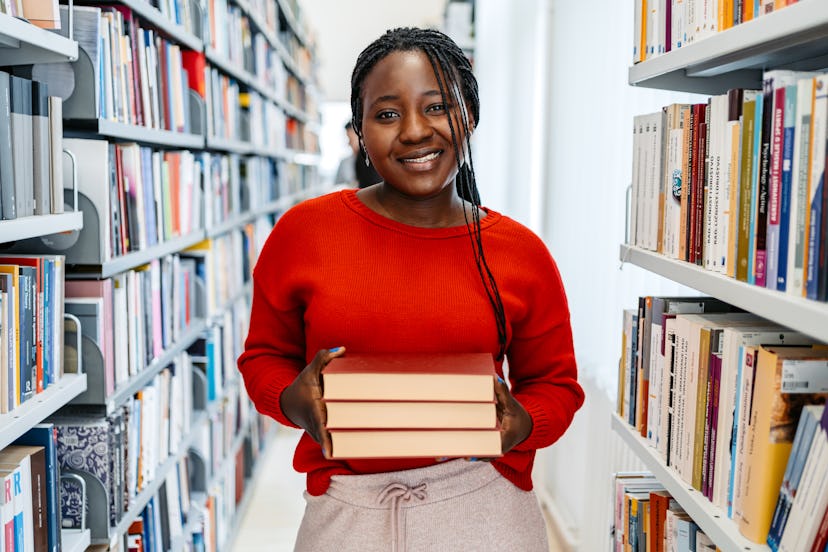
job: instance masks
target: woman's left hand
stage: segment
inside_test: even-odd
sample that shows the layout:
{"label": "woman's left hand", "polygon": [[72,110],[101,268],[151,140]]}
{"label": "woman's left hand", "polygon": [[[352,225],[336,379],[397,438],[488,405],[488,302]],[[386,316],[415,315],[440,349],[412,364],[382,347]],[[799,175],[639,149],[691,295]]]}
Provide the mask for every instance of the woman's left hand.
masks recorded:
{"label": "woman's left hand", "polygon": [[531,433],[533,426],[532,418],[520,403],[514,398],[504,380],[498,376],[495,380],[494,385],[497,415],[500,425],[502,451],[503,455],[526,439]]}

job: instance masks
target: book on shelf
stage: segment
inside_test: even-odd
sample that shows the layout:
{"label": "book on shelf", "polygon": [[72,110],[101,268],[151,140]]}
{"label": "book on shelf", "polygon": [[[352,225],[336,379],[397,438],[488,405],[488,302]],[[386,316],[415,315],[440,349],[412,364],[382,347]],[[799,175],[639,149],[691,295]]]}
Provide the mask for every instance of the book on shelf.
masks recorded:
{"label": "book on shelf", "polygon": [[784,533],[792,504],[798,492],[799,486],[806,461],[809,455],[815,433],[825,405],[805,405],[802,410],[785,471],[782,480],[767,539],[768,545],[774,550],[778,550],[781,538]]}
{"label": "book on shelf", "polygon": [[15,541],[14,550],[29,551],[45,550],[48,545],[48,520],[46,514],[47,501],[46,488],[46,458],[44,448],[39,446],[24,446],[12,445],[0,451],[0,470],[6,470],[13,473],[13,490]]}
{"label": "book on shelf", "polygon": [[753,385],[749,408],[750,416],[745,422],[747,445],[739,494],[734,505],[734,516],[743,535],[754,542],[766,542],[777,496],[792,447],[794,434],[803,405],[824,402],[828,391],[828,350],[814,347],[761,347],[757,351]]}
{"label": "book on shelf", "polygon": [[22,0],[23,15],[29,22],[38,27],[46,29],[60,29],[61,27],[58,0]]}
{"label": "book on shelf", "polygon": [[11,78],[8,73],[0,71],[0,208],[0,220],[9,220],[17,218],[16,181],[13,166],[12,126],[11,97]]}
{"label": "book on shelf", "polygon": [[400,354],[366,354],[349,353],[331,360],[322,373],[325,400],[409,400],[432,401],[470,401],[491,402],[494,397],[494,380],[495,372],[493,359],[489,353],[449,354],[406,353]]}
{"label": "book on shelf", "polygon": [[38,447],[43,447],[45,462],[43,483],[38,489],[45,493],[45,503],[42,507],[40,514],[44,517],[47,531],[47,544],[42,547],[36,546],[35,550],[47,550],[51,552],[57,552],[61,549],[59,488],[60,482],[60,470],[57,457],[57,434],[53,424],[49,423],[40,423],[33,426],[13,443],[17,445],[22,445]]}
{"label": "book on shelf", "polygon": [[797,550],[824,550],[828,537],[824,520],[828,506],[828,432],[828,417],[824,408],[820,419],[816,426],[803,468],[798,490],[792,501],[788,518],[779,545],[779,550],[786,552]]}

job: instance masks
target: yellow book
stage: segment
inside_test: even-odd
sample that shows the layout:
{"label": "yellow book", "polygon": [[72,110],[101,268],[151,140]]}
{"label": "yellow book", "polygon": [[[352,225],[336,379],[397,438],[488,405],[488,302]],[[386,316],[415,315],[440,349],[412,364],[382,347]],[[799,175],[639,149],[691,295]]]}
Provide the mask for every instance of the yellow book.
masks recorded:
{"label": "yellow book", "polygon": [[20,389],[20,346],[19,331],[20,309],[19,291],[20,287],[19,280],[19,266],[15,265],[0,265],[0,273],[11,274],[12,278],[12,290],[9,290],[9,295],[11,299],[13,325],[8,329],[13,333],[9,336],[14,345],[13,358],[9,359],[9,364],[12,368],[12,385],[13,389],[12,398],[8,405],[9,410],[19,406],[21,394]]}
{"label": "yellow book", "polygon": [[[828,348],[816,347],[764,347],[759,349],[750,415],[746,431],[747,443],[742,486],[741,515],[738,521],[740,531],[748,539],[757,543],[765,543],[788,459],[801,410],[804,405],[824,402],[826,393],[783,392],[783,380],[785,391],[798,391],[802,389],[825,389],[822,382],[813,380],[809,372],[821,375],[828,371]],[[826,378],[817,376],[817,380]]]}

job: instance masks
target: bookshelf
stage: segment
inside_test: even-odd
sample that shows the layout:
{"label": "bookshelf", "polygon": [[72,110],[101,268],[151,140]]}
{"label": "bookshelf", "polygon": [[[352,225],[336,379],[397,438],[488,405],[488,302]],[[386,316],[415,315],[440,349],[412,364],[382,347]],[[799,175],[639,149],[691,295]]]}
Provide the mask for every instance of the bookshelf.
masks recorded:
{"label": "bookshelf", "polygon": [[5,448],[22,435],[31,427],[41,422],[86,390],[87,382],[86,374],[65,374],[60,380],[9,413],[0,415],[0,449]]}
{"label": "bookshelf", "polygon": [[9,220],[0,221],[0,234],[3,242],[8,242],[79,230],[83,227],[82,212],[68,212],[66,213],[25,217]]}
{"label": "bookshelf", "polygon": [[785,68],[801,70],[821,69],[828,65],[828,5],[820,0],[801,0],[780,10],[735,26],[727,30],[633,66],[629,70],[629,84],[642,87],[710,94],[720,94],[737,87],[760,89],[763,68]]}
{"label": "bookshelf", "polygon": [[[94,238],[108,235],[109,251],[99,246],[100,256],[74,256],[83,261],[73,262],[73,257],[67,254],[67,278],[71,280],[100,280],[125,278],[130,271],[144,272],[172,258],[177,262],[184,258],[200,263],[201,243],[209,240],[206,254],[225,261],[226,249],[233,249],[227,259],[234,261],[254,256],[256,244],[263,242],[263,233],[280,213],[296,203],[325,191],[317,185],[317,174],[320,158],[317,149],[319,126],[315,103],[316,96],[307,96],[307,89],[313,85],[312,64],[307,62],[313,54],[311,42],[292,11],[288,12],[287,2],[234,0],[214,3],[192,0],[187,3],[193,9],[192,18],[180,24],[145,0],[115,0],[115,2],[84,2],[90,6],[114,4],[130,10],[133,24],[148,33],[153,32],[160,53],[164,47],[182,50],[182,68],[187,62],[183,57],[184,52],[201,59],[205,66],[206,92],[189,89],[190,85],[199,89],[199,84],[182,78],[185,99],[183,103],[184,125],[174,124],[163,116],[160,125],[155,113],[140,105],[141,97],[136,88],[132,89],[136,97],[129,113],[129,102],[123,103],[121,111],[109,112],[107,117],[97,116],[104,99],[96,100],[91,58],[83,44],[62,57],[55,53],[55,61],[81,60],[74,65],[77,96],[68,101],[69,109],[64,108],[65,137],[75,139],[73,144],[87,157],[80,162],[87,166],[109,153],[110,159],[118,159],[117,164],[109,163],[113,173],[124,167],[119,156],[126,156],[133,143],[140,145],[140,172],[136,172],[138,178],[157,184],[159,180],[156,154],[163,165],[162,171],[167,170],[168,156],[190,155],[195,176],[192,181],[203,190],[192,211],[199,211],[201,216],[189,220],[199,221],[191,225],[181,223],[181,231],[167,232],[166,205],[155,213],[154,220],[159,223],[156,245],[145,245],[154,241],[142,235],[136,252],[120,244],[116,249],[114,241],[124,239],[117,232],[133,232],[133,228],[123,226],[116,231],[114,215],[105,211],[110,202],[95,203],[89,199],[95,186],[80,187],[82,208],[93,210],[94,217],[87,217],[88,235],[92,239],[81,243],[99,242]],[[214,546],[217,551],[227,550],[232,543],[237,525],[249,501],[252,487],[250,476],[258,471],[251,465],[261,447],[258,443],[264,437],[263,424],[247,398],[239,378],[233,377],[235,368],[231,358],[238,354],[234,347],[244,339],[239,334],[245,326],[244,316],[249,305],[252,283],[240,266],[232,279],[225,274],[219,278],[209,274],[227,268],[220,263],[205,266],[206,280],[214,278],[229,289],[200,286],[193,301],[200,309],[209,293],[222,293],[213,310],[193,316],[185,330],[180,330],[171,344],[166,336],[163,351],[149,362],[138,354],[137,366],[133,366],[133,344],[129,344],[130,361],[129,376],[121,374],[113,391],[104,384],[104,366],[102,353],[94,351],[98,362],[88,381],[95,384],[92,392],[86,389],[86,375],[76,380],[68,376],[64,385],[74,384],[78,387],[74,394],[52,399],[62,388],[49,389],[44,395],[52,406],[45,408],[34,402],[29,406],[33,413],[21,409],[14,414],[26,414],[25,421],[6,424],[0,417],[0,438],[10,442],[19,431],[25,431],[25,427],[54,413],[66,417],[81,415],[99,418],[117,416],[136,399],[138,393],[152,386],[172,363],[175,367],[183,356],[188,356],[192,366],[194,404],[201,400],[195,379],[206,380],[208,364],[214,372],[209,377],[219,378],[217,385],[218,396],[207,404],[206,410],[191,410],[192,424],[176,452],[165,458],[151,458],[153,476],[150,481],[144,480],[141,491],[129,490],[126,479],[115,492],[129,494],[129,507],[114,524],[109,518],[110,505],[98,492],[88,500],[88,512],[91,528],[79,535],[69,531],[64,532],[64,550],[84,550],[90,544],[125,549],[126,536],[132,523],[144,515],[143,510],[153,501],[158,508],[160,492],[175,479],[180,463],[190,458],[196,445],[206,438],[205,458],[211,486],[206,489],[218,503],[227,505],[231,513],[219,511],[220,522],[226,529],[221,541]],[[48,217],[38,222],[16,221],[12,223],[0,223],[0,230],[5,238],[7,229],[13,240],[33,238],[43,234],[82,229],[81,212],[60,217]],[[97,171],[93,177],[101,179],[101,188],[109,182],[112,202],[120,203],[118,216],[131,217],[138,212],[143,222],[151,219],[147,211],[130,211],[128,191],[117,189],[107,175],[110,171]],[[244,28],[256,39],[255,49],[227,48],[227,36],[216,42],[211,38],[211,21],[216,21],[212,28],[217,34],[228,32],[228,26],[239,24],[239,29],[231,28],[229,32],[230,41],[235,39],[234,31]],[[234,469],[245,473],[244,496],[238,503],[233,502],[236,497],[228,494]],[[152,204],[144,194],[149,193],[156,205],[169,199],[149,185],[145,185],[143,190],[131,197],[141,197],[147,206]],[[187,516],[182,541],[191,541],[193,533],[201,531],[198,516]],[[231,96],[223,97],[224,90],[212,88],[214,75],[224,83],[235,87],[236,96],[228,102]],[[138,324],[148,324],[146,312],[151,311],[145,290],[144,296],[136,295],[144,304],[144,320]],[[176,103],[165,88],[156,101]],[[210,13],[217,6],[229,10],[228,25],[220,12]],[[186,548],[185,542],[175,541],[169,544],[172,551]],[[264,59],[265,67],[259,67],[260,58],[258,49],[263,45],[266,49]],[[257,127],[262,122],[284,124],[284,130],[271,124],[271,128]],[[198,502],[200,489],[192,487],[191,501]],[[147,170],[143,155],[152,156],[152,170]],[[129,124],[122,121],[142,121],[138,113],[143,107],[143,122],[156,128],[139,123]],[[230,103],[229,111],[216,109],[217,104]],[[210,342],[219,352],[211,356],[207,347]],[[95,141],[96,149],[83,149],[89,141]],[[249,103],[243,102],[239,96],[249,92]],[[163,306],[163,316],[177,306]],[[167,185],[167,173],[162,173],[162,187]],[[162,76],[159,72],[159,82],[149,82],[164,88],[168,83],[159,84]],[[176,61],[166,49],[168,64]],[[0,37],[3,31],[5,20],[0,18]],[[182,4],[182,0],[175,0],[162,5]],[[134,74],[144,78],[140,65]],[[205,378],[201,378],[199,367],[203,363]],[[170,65],[170,72],[178,71],[178,65]],[[223,428],[223,433],[214,429],[216,423]],[[148,122],[147,113],[152,113],[153,123]],[[166,129],[188,128],[187,132]],[[73,398],[85,392],[84,396],[72,402]],[[110,20],[111,30],[119,27]],[[122,36],[129,39],[126,26]],[[65,39],[52,33],[47,34],[61,40]],[[263,112],[266,118],[262,119],[255,114]],[[150,291],[154,302],[157,291]],[[130,302],[128,309],[131,317],[133,307]],[[227,129],[231,121],[239,123]],[[116,255],[116,250],[129,252]],[[155,311],[150,315],[155,323]],[[127,111],[130,116],[125,118],[123,111]],[[202,385],[206,397],[207,387]],[[121,217],[118,224],[127,220]],[[255,38],[259,33],[265,38]]]}
{"label": "bookshelf", "polygon": [[24,21],[0,12],[0,45],[2,49],[3,65],[7,66],[40,63],[50,63],[72,61],[78,59],[78,44],[73,40],[39,28]]}
{"label": "bookshelf", "polygon": [[[716,95],[721,95],[734,88],[762,89],[764,71],[772,69],[815,70],[828,66],[828,5],[820,1],[802,0],[797,3],[738,25],[630,67],[628,73],[629,84],[635,86]],[[828,342],[828,304],[746,283],[706,269],[693,263],[674,259],[638,246],[622,244],[619,250],[619,259],[714,297],[821,342]],[[611,421],[612,428],[720,549],[726,552],[771,550],[767,545],[754,543],[742,535],[736,523],[665,464],[661,454],[615,412]]]}
{"label": "bookshelf", "polygon": [[[71,36],[67,37],[39,28],[23,20],[0,12],[0,56],[5,67],[34,64],[47,64],[71,62],[78,59],[78,44]],[[68,404],[87,389],[87,375],[79,368],[76,373],[66,373],[46,388],[7,413],[0,415],[0,449],[6,448],[32,428]],[[0,221],[0,245],[21,240],[40,239],[51,235],[77,232],[83,229],[83,212],[76,211],[57,214],[43,214]],[[71,531],[59,530],[60,549],[66,552],[83,552],[90,544],[92,532],[88,529]],[[47,523],[59,523],[60,519],[50,519]]]}
{"label": "bookshelf", "polygon": [[828,305],[819,302],[748,284],[704,269],[694,264],[667,258],[662,255],[633,246],[622,245],[620,249],[620,259],[712,296],[720,298],[731,304],[810,336],[822,342],[828,342]]}
{"label": "bookshelf", "polygon": [[657,451],[646,444],[645,440],[631,427],[615,413],[612,416],[612,428],[617,433],[644,464],[647,470],[653,473],[659,481],[681,505],[684,509],[721,550],[733,552],[741,551],[762,552],[770,552],[770,547],[754,543],[742,537],[735,525],[720,509],[714,506],[696,490],[686,483],[669,468],[665,466]]}

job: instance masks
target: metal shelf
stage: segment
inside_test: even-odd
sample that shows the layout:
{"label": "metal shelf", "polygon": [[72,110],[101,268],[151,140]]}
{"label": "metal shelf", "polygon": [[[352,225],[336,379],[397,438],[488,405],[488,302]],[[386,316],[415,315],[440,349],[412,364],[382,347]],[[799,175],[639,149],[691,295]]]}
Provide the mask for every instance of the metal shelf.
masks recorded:
{"label": "metal shelf", "polygon": [[0,221],[0,243],[9,242],[36,237],[82,229],[83,225],[82,211],[59,214],[32,216]]}
{"label": "metal shelf", "polygon": [[828,303],[819,302],[748,284],[704,269],[696,265],[667,258],[659,254],[644,250],[640,248],[622,245],[620,249],[620,259],[715,297],[812,337],[822,342],[828,343]]}
{"label": "metal shelf", "polygon": [[698,525],[723,552],[769,552],[770,548],[765,545],[754,543],[741,535],[735,523],[724,513],[699,492],[686,483],[671,469],[665,466],[657,451],[646,444],[645,440],[617,415],[612,413],[612,428],[623,439],[636,455],[664,486]]}
{"label": "metal shelf", "polygon": [[206,421],[206,415],[202,413],[195,416],[191,424],[191,430],[185,437],[176,454],[167,457],[165,461],[157,467],[153,480],[149,482],[145,488],[141,490],[132,502],[131,506],[115,527],[110,527],[109,534],[109,544],[112,549],[119,539],[126,534],[133,521],[137,519],[152,497],[156,495],[168,476],[188,451],[191,444],[198,432],[194,431],[196,427]]}
{"label": "metal shelf", "polygon": [[90,133],[105,137],[173,148],[195,148],[200,149],[204,147],[204,136],[197,134],[191,134],[127,124],[103,119],[66,119],[64,123],[65,137],[84,137]]}
{"label": "metal shelf", "polygon": [[204,46],[203,41],[193,33],[187,30],[181,25],[175,23],[163,15],[160,11],[145,0],[114,0],[117,2],[131,9],[140,18],[149,23],[155,28],[163,32],[167,37],[184,46],[192,50],[201,51]]}
{"label": "metal shelf", "polygon": [[7,414],[0,415],[0,449],[4,448],[21,436],[33,426],[39,423],[65,405],[71,400],[85,391],[87,384],[87,374],[64,374],[60,380]]}
{"label": "metal shelf", "polygon": [[252,220],[254,217],[253,213],[248,212],[239,215],[235,215],[231,218],[217,225],[212,227],[207,230],[207,238],[211,239],[226,233],[232,230],[240,227]]}
{"label": "metal shelf", "polygon": [[78,44],[74,41],[55,33],[40,28],[25,21],[6,14],[0,14],[0,57],[4,66],[62,62],[70,62],[78,59]]}
{"label": "metal shelf", "polygon": [[169,254],[181,251],[204,240],[205,236],[204,230],[198,230],[188,235],[172,239],[150,247],[145,250],[129,253],[115,258],[100,265],[70,265],[71,272],[67,272],[67,278],[71,279],[86,278],[107,278],[145,264]]}
{"label": "metal shelf", "polygon": [[61,548],[62,552],[83,552],[91,545],[91,529],[82,530],[65,530],[61,530]]}
{"label": "metal shelf", "polygon": [[321,155],[316,153],[312,153],[295,150],[286,150],[285,154],[288,161],[296,164],[310,166],[318,166],[321,162]]}
{"label": "metal shelf", "polygon": [[720,94],[737,87],[761,89],[764,68],[788,68],[802,70],[822,69],[828,65],[828,4],[822,0],[801,0],[796,3],[659,56],[629,67],[629,84],[644,87],[710,94]]}
{"label": "metal shelf", "polygon": [[243,154],[247,154],[251,152],[254,147],[248,142],[240,140],[209,136],[206,143],[208,149],[223,151],[231,153]]}
{"label": "metal shelf", "polygon": [[158,373],[172,362],[175,356],[189,348],[201,335],[206,327],[205,320],[197,320],[192,322],[186,333],[182,336],[140,372],[115,390],[112,396],[106,400],[106,415],[112,414],[133,395],[148,384]]}
{"label": "metal shelf", "polygon": [[307,49],[310,45],[306,35],[299,25],[294,15],[289,7],[284,0],[278,0],[279,10],[283,15],[285,19],[288,23],[293,33],[297,38]]}

